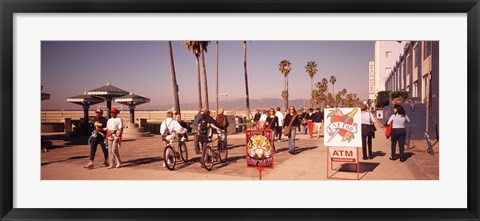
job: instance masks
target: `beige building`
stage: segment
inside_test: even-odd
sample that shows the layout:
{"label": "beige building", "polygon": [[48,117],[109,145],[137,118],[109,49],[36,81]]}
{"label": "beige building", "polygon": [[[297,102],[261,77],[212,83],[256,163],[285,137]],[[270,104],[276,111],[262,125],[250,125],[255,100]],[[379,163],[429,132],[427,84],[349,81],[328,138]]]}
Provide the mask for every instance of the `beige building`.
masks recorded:
{"label": "beige building", "polygon": [[403,54],[405,46],[408,43],[405,41],[376,41],[375,46],[375,59],[374,63],[375,65],[374,94],[375,99],[379,91],[386,91],[385,84],[387,79],[391,73],[399,58],[401,54]]}

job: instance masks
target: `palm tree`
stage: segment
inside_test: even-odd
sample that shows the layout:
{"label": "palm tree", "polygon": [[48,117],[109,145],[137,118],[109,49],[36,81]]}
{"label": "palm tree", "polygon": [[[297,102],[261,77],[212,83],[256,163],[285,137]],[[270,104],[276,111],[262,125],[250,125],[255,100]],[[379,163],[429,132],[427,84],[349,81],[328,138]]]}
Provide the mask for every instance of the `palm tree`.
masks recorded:
{"label": "palm tree", "polygon": [[243,41],[244,63],[244,69],[245,81],[246,99],[246,110],[247,120],[250,120],[250,111],[249,98],[248,83],[247,66],[247,48],[246,41]]}
{"label": "palm tree", "polygon": [[[329,80],[329,81],[332,85],[332,91],[333,89],[332,95],[336,94],[335,93],[334,89],[334,85],[336,82],[336,78],[335,76],[331,76]],[[335,102],[334,102],[336,105],[336,96],[333,98],[335,98]]]}
{"label": "palm tree", "polygon": [[326,78],[322,78],[321,83],[321,88],[324,95],[326,101],[326,105],[328,105],[328,96],[324,94],[328,91],[328,80]]}
{"label": "palm tree", "polygon": [[[308,61],[306,66],[305,67],[306,71],[308,75],[311,79],[311,91],[313,91],[313,78],[316,74],[318,70],[316,69],[317,65],[315,61]],[[313,105],[312,101],[311,104]]]}
{"label": "palm tree", "polygon": [[291,62],[287,60],[282,60],[279,64],[279,70],[284,77],[285,78],[284,85],[284,90],[282,93],[282,98],[284,99],[285,103],[285,108],[287,111],[288,107],[288,74],[290,73],[291,69]]}
{"label": "palm tree", "polygon": [[204,88],[205,106],[207,110],[209,110],[209,106],[208,91],[208,86],[206,70],[204,54],[207,50],[208,44],[211,42],[207,41],[199,41],[200,49],[200,54],[202,61],[203,78],[204,82]]}
{"label": "palm tree", "polygon": [[316,75],[317,71],[318,71],[316,67],[317,67],[317,63],[314,61],[309,61],[305,67],[306,71],[308,75],[311,79],[311,92],[313,89],[313,77]]}
{"label": "palm tree", "polygon": [[175,107],[175,111],[180,114],[180,109],[179,98],[178,91],[179,93],[178,85],[177,83],[175,70],[174,63],[173,53],[171,41],[168,41],[169,53],[170,57],[171,73],[172,77],[172,81],[174,96]]}
{"label": "palm tree", "polygon": [[200,71],[199,59],[200,55],[200,46],[197,41],[186,41],[187,50],[191,52],[195,55],[196,67],[197,84],[198,104],[198,108],[201,109],[203,108],[202,105],[201,86]]}
{"label": "palm tree", "polygon": [[218,114],[218,97],[219,95],[218,86],[219,75],[218,60],[219,62],[218,57],[219,54],[218,53],[219,46],[218,41],[216,41],[216,110]]}

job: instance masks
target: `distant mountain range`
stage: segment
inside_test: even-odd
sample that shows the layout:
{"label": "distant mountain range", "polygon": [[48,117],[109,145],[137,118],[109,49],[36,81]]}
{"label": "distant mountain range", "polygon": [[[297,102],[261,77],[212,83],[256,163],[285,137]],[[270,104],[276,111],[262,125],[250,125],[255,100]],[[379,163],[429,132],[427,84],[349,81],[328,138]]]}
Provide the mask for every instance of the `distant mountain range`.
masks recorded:
{"label": "distant mountain range", "polygon": [[[263,98],[261,99],[250,99],[250,108],[252,111],[258,108],[264,109],[273,107],[274,108],[279,107],[284,108],[284,102],[282,99],[270,98]],[[245,110],[246,106],[246,101],[243,97],[238,99],[226,100],[219,100],[219,106],[226,110],[233,111],[233,110],[238,111]],[[145,105],[137,106],[138,110],[167,110],[173,108],[175,104],[159,105],[153,105],[143,104]],[[289,106],[292,105],[298,108],[305,107],[303,106],[309,107],[310,105],[308,99],[297,99],[293,100],[289,100]],[[181,103],[179,107],[183,110],[196,110],[198,107],[198,103]],[[215,109],[216,107],[215,102],[210,102],[210,109]]]}

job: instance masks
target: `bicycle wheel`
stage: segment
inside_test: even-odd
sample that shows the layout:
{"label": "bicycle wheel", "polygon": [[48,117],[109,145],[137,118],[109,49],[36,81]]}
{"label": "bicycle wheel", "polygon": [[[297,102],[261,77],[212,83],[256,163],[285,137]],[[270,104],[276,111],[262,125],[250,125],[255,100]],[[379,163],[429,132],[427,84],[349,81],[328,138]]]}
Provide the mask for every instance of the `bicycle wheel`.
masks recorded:
{"label": "bicycle wheel", "polygon": [[184,163],[186,163],[188,160],[188,152],[186,144],[184,142],[180,142],[182,143],[179,143],[179,149],[181,158]]}
{"label": "bicycle wheel", "polygon": [[218,148],[220,161],[223,163],[225,163],[228,156],[228,149],[225,142],[221,141],[223,142],[218,143],[220,144]]}
{"label": "bicycle wheel", "polygon": [[166,146],[164,150],[163,159],[164,157],[164,163],[167,169],[171,170],[175,170],[174,169],[176,162],[175,152],[173,148],[170,146]]}
{"label": "bicycle wheel", "polygon": [[214,159],[213,152],[210,146],[207,146],[204,150],[203,154],[202,155],[202,164],[204,168],[208,171],[212,170],[213,164]]}

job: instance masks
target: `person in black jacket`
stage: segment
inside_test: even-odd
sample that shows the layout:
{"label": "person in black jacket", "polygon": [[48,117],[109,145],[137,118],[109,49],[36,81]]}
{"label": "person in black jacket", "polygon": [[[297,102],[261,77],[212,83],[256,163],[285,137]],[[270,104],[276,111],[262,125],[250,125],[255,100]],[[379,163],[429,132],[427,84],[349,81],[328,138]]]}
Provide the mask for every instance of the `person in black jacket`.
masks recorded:
{"label": "person in black jacket", "polygon": [[323,114],[324,113],[320,112],[320,108],[316,108],[316,112],[312,115],[312,120],[314,124],[314,128],[313,131],[317,130],[317,136],[318,140],[320,138],[321,128],[323,120]]}
{"label": "person in black jacket", "polygon": [[[269,115],[266,120],[264,127],[264,129],[271,129],[272,131],[272,133],[277,130],[278,126],[278,117],[274,114],[276,113],[274,109],[272,108],[270,108],[269,113]],[[272,142],[271,144],[275,152],[275,146],[273,140],[274,142],[274,137],[272,137]]]}
{"label": "person in black jacket", "polygon": [[261,110],[257,109],[257,112],[254,116],[254,122],[257,130],[258,129],[262,129],[257,127],[259,127],[259,122],[261,115],[260,111]]}
{"label": "person in black jacket", "polygon": [[294,155],[295,151],[295,146],[296,128],[300,125],[300,121],[296,110],[293,106],[290,106],[288,110],[289,114],[286,114],[284,123],[283,127],[285,128],[289,128],[289,135],[288,133],[289,141],[289,153]]}

